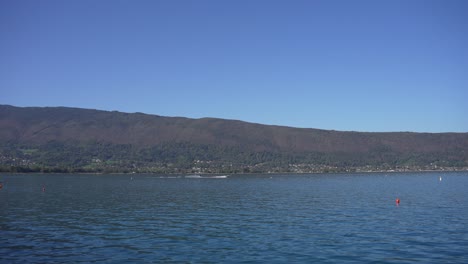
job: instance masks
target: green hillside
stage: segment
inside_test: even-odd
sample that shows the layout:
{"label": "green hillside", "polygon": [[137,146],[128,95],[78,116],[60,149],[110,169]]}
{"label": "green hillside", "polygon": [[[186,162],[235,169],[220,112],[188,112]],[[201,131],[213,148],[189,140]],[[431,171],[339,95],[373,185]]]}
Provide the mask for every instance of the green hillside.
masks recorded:
{"label": "green hillside", "polygon": [[398,170],[443,170],[466,169],[468,165],[468,133],[412,133],[408,132],[384,133],[347,132],[262,125],[240,121],[209,118],[193,119],[178,117],[166,117],[136,113],[126,113],[62,107],[24,108],[0,105],[0,171],[113,172],[201,173],[292,172],[320,172]]}

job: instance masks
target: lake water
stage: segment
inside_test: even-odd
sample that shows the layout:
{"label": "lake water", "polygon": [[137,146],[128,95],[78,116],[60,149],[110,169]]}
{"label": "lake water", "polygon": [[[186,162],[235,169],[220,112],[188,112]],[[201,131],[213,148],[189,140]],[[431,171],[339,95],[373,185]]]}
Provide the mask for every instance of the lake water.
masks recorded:
{"label": "lake water", "polygon": [[[236,175],[223,179],[191,178],[170,178],[157,175],[62,175],[32,174],[26,175],[0,174],[3,187],[0,191],[0,263],[56,263],[99,262],[113,263],[164,262],[224,263],[228,262],[273,263],[299,262],[342,263],[346,262],[367,263],[468,263],[468,173],[372,173],[366,174],[269,175]],[[398,207],[394,201],[397,197],[401,200]]]}

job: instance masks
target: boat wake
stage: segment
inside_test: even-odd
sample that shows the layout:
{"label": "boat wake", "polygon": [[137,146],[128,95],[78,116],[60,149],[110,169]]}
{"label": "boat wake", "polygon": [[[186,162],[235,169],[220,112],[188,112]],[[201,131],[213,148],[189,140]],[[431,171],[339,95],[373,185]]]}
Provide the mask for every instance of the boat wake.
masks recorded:
{"label": "boat wake", "polygon": [[228,178],[228,175],[223,175],[209,176],[193,175],[188,175],[184,177],[187,178],[192,178],[209,179],[221,179]]}

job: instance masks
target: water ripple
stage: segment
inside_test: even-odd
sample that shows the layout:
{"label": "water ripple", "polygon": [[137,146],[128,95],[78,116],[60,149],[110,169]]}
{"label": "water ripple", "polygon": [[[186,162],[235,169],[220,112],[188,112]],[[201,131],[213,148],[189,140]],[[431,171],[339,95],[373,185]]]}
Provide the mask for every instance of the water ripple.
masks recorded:
{"label": "water ripple", "polygon": [[[134,175],[132,180],[125,175],[76,177],[67,175],[0,175],[9,182],[0,192],[0,229],[0,263],[56,263],[175,262],[179,263],[260,262],[283,263],[287,262],[324,263],[348,262],[409,263],[417,262],[432,263],[468,263],[468,253],[466,247],[468,243],[468,199],[465,194],[468,178],[466,173],[445,174],[443,182],[438,182],[438,174],[393,174],[387,177],[381,174],[328,175],[240,176],[232,176],[225,179],[163,178],[146,175]],[[394,204],[395,196],[401,199],[400,207]],[[47,187],[45,193],[40,189],[44,183]]]}

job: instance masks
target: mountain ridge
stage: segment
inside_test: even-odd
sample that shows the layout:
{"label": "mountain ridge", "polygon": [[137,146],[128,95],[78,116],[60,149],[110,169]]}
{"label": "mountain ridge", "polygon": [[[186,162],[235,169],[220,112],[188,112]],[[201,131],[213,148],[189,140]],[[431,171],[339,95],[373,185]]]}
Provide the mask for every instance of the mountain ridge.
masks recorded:
{"label": "mountain ridge", "polygon": [[[468,133],[372,132],[341,131],[259,124],[241,121],[207,117],[197,119],[181,117],[169,117],[139,113],[127,113],[115,111],[62,107],[18,107],[0,104],[0,143],[4,146],[2,151],[5,161],[21,154],[11,154],[17,148],[35,149],[55,143],[64,145],[56,150],[60,152],[68,146],[83,145],[85,149],[77,152],[89,152],[92,144],[107,145],[109,149],[113,149],[117,146],[128,146],[139,154],[133,154],[143,159],[141,152],[150,149],[163,149],[170,145],[177,150],[171,159],[166,158],[169,150],[152,153],[148,163],[161,165],[173,163],[183,157],[187,168],[192,167],[202,154],[197,150],[205,148],[216,154],[210,156],[210,160],[226,164],[233,160],[237,160],[236,155],[257,156],[261,153],[267,153],[268,159],[257,158],[256,164],[274,161],[280,164],[294,162],[290,164],[339,164],[335,167],[364,166],[369,163],[378,166],[397,167],[408,163],[405,159],[420,166],[428,166],[439,163],[454,166],[468,166]],[[88,163],[82,161],[77,166],[88,166],[93,154],[85,154]],[[243,164],[235,165],[241,168],[254,166],[246,158]],[[127,158],[124,150],[118,156],[122,159]],[[116,154],[114,150],[104,149],[102,151]],[[68,162],[64,162],[61,166],[75,166]],[[70,159],[81,154],[69,153]],[[346,165],[350,160],[354,160],[351,165]],[[326,161],[322,160],[324,156],[328,157]],[[3,162],[5,166],[11,164]]]}

